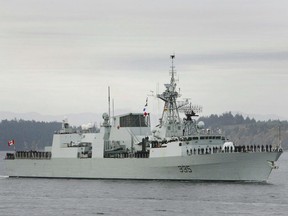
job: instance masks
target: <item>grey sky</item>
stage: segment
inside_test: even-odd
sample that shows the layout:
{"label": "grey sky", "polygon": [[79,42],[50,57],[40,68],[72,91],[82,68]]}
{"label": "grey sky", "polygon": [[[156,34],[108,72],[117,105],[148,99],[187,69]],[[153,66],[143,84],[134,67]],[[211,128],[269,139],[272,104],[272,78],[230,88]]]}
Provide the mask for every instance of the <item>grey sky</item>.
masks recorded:
{"label": "grey sky", "polygon": [[105,0],[101,1],[89,0],[0,0],[0,73],[2,82],[0,88],[1,111],[24,112],[34,111],[44,114],[59,114],[83,112],[103,112],[107,110],[107,87],[110,86],[116,109],[141,112],[147,95],[151,90],[155,91],[158,82],[161,91],[163,89],[162,84],[169,80],[170,54],[176,52],[175,63],[179,78],[179,86],[184,97],[191,98],[193,103],[203,105],[205,115],[233,110],[251,114],[275,114],[288,118],[286,101],[288,90],[288,0],[282,0],[211,0],[145,1],[129,0],[119,1]]}

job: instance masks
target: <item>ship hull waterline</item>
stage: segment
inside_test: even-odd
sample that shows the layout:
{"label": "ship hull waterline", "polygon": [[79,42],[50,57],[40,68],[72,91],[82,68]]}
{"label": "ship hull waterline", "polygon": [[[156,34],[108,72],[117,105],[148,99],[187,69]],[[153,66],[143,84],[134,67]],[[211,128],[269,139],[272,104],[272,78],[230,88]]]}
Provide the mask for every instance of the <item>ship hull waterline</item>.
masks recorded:
{"label": "ship hull waterline", "polygon": [[239,153],[224,153],[200,155],[194,155],[177,157],[157,158],[97,158],[75,159],[69,158],[53,158],[49,160],[27,159],[6,160],[6,173],[9,177],[42,178],[57,178],[92,179],[118,179],[151,180],[174,180],[209,181],[241,181],[266,182],[273,168],[273,162],[278,160],[282,152],[261,152]]}

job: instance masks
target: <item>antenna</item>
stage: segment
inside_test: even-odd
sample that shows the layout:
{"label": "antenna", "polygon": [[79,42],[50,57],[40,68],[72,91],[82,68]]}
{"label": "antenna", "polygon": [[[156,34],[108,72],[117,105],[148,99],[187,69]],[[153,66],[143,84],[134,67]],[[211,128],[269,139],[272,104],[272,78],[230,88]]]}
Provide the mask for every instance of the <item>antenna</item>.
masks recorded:
{"label": "antenna", "polygon": [[279,132],[279,142],[278,147],[281,148],[281,142],[282,144],[281,135],[281,123],[279,119],[279,124],[278,128]]}
{"label": "antenna", "polygon": [[112,115],[114,120],[114,113],[115,115],[114,110],[115,112],[114,107],[114,99],[112,99]]}
{"label": "antenna", "polygon": [[191,116],[192,117],[198,116],[198,113],[202,112],[202,106],[198,105],[192,105],[191,103],[187,104],[187,102],[182,104],[184,105],[180,107],[180,111],[185,113],[184,114],[186,115],[187,119],[187,120],[191,120]]}
{"label": "antenna", "polygon": [[108,109],[109,121],[108,121],[110,124],[110,86],[108,86]]}
{"label": "antenna", "polygon": [[175,70],[174,72],[175,67],[174,66],[174,62],[175,54],[174,54],[170,55],[170,56],[172,63],[171,70],[172,68],[171,72],[171,76],[172,74],[171,81],[172,79],[174,83],[174,76]]}

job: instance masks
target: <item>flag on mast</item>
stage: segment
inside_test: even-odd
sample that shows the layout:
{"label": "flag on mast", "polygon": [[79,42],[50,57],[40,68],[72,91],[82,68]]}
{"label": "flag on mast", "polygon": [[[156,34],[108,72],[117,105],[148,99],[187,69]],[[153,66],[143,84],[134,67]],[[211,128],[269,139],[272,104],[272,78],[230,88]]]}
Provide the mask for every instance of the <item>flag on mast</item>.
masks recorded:
{"label": "flag on mast", "polygon": [[13,139],[14,140],[9,140],[8,142],[8,146],[15,145],[15,140]]}
{"label": "flag on mast", "polygon": [[148,104],[148,96],[146,99],[145,107],[144,105],[143,114],[145,118],[148,114],[147,110]]}

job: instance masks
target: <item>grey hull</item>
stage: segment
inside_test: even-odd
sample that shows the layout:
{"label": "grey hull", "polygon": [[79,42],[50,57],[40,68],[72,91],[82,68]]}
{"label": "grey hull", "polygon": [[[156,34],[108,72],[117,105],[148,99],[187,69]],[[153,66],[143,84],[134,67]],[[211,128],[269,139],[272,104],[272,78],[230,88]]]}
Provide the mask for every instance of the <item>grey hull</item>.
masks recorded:
{"label": "grey hull", "polygon": [[268,178],[273,168],[273,162],[278,160],[282,152],[252,152],[250,153],[224,153],[200,155],[194,155],[183,157],[149,158],[127,158],[123,159],[117,158],[107,158],[99,159],[95,158],[83,159],[67,159],[55,158],[48,160],[25,159],[5,160],[7,174],[10,177],[68,178],[103,179],[131,179],[164,180],[197,180],[220,181],[266,181]]}

